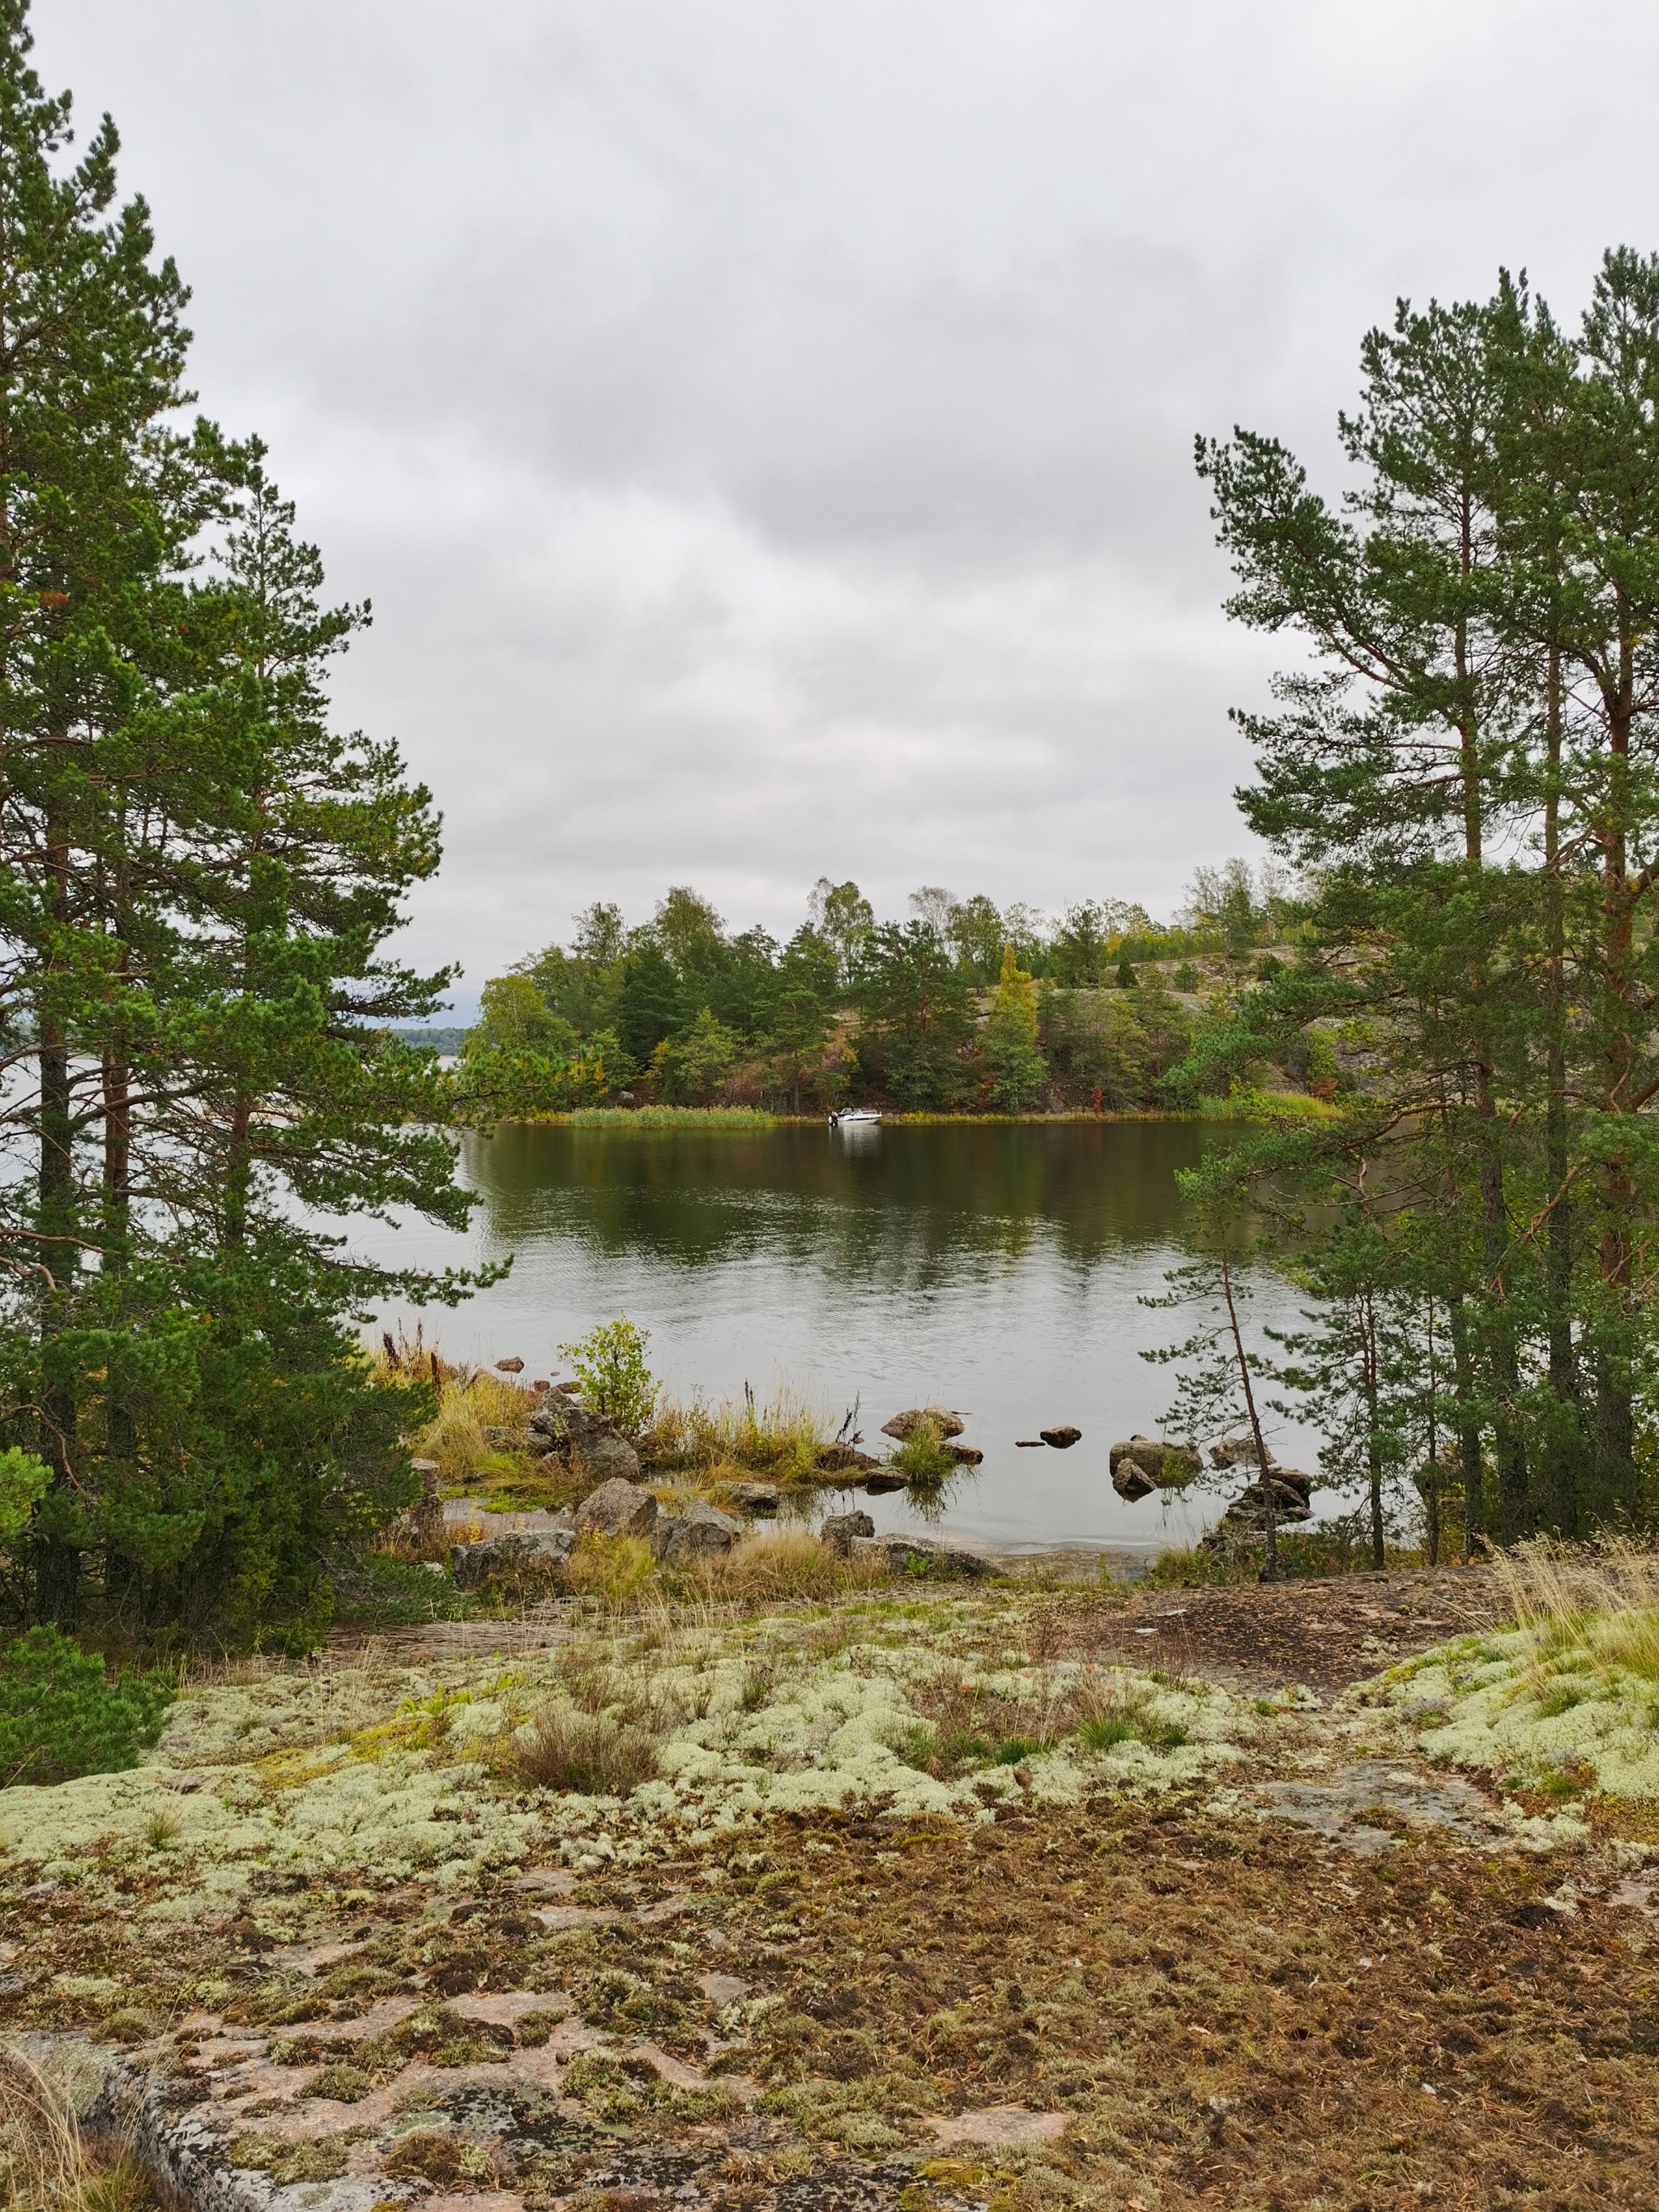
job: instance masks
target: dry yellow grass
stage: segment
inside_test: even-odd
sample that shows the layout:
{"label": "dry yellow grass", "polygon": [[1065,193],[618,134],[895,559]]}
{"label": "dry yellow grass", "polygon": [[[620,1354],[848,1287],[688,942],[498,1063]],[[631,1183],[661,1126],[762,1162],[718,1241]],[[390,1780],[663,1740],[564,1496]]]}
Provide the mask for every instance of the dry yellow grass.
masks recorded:
{"label": "dry yellow grass", "polygon": [[1492,1567],[1520,1626],[1532,1632],[1540,1662],[1555,1671],[1622,1672],[1659,1681],[1659,1553],[1622,1538],[1579,1547],[1544,1537],[1496,1555]]}
{"label": "dry yellow grass", "polygon": [[684,1579],[713,1601],[744,1604],[793,1599],[826,1600],[848,1592],[872,1588],[887,1579],[884,1568],[852,1564],[804,1529],[757,1533],[735,1544],[732,1551],[690,1571]]}
{"label": "dry yellow grass", "polygon": [[830,1438],[834,1425],[799,1395],[786,1387],[763,1405],[749,1395],[714,1406],[696,1399],[689,1404],[666,1396],[659,1404],[650,1435],[641,1442],[644,1453],[657,1467],[702,1473],[720,1468],[768,1475],[784,1481],[803,1480]]}
{"label": "dry yellow grass", "polygon": [[125,2148],[89,2145],[83,2137],[73,2100],[65,2085],[12,2045],[0,2045],[0,2201],[16,2212],[159,2212],[158,2201],[146,2174]]}
{"label": "dry yellow grass", "polygon": [[532,1394],[514,1379],[489,1368],[448,1362],[417,1327],[414,1337],[383,1335],[370,1360],[372,1378],[383,1388],[407,1388],[418,1382],[437,1391],[435,1414],[410,1437],[415,1455],[435,1461],[442,1479],[453,1482],[491,1471],[514,1471],[521,1462],[517,1448],[492,1442],[487,1430],[523,1431],[533,1402]]}
{"label": "dry yellow grass", "polygon": [[583,1534],[577,1542],[569,1569],[571,1586],[611,1616],[631,1617],[660,1609],[668,1616],[681,1618],[687,1605],[736,1607],[793,1600],[821,1601],[875,1587],[889,1579],[883,1567],[852,1564],[804,1530],[765,1530],[744,1537],[728,1552],[691,1565],[665,1568],[658,1562],[647,1539]]}

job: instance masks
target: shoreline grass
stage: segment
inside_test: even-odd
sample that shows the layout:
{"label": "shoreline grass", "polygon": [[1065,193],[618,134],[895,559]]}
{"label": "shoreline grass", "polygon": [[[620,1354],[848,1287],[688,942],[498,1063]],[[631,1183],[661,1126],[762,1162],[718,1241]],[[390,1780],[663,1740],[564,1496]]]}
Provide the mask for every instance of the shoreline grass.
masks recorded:
{"label": "shoreline grass", "polygon": [[716,1482],[722,1473],[773,1477],[786,1483],[804,1481],[835,1433],[834,1425],[821,1411],[785,1387],[763,1403],[751,1395],[712,1405],[698,1397],[686,1402],[666,1395],[660,1400],[651,1430],[640,1440],[641,1456],[653,1474],[690,1473]]}
{"label": "shoreline grass", "polygon": [[[1043,1114],[881,1109],[881,1127],[1051,1126],[1063,1124],[1244,1122],[1263,1119],[1330,1119],[1340,1113],[1338,1105],[1300,1093],[1261,1092],[1229,1099],[1207,1099],[1194,1109],[1093,1110],[1085,1107]],[[655,1106],[637,1108],[588,1108],[531,1116],[495,1116],[486,1124],[463,1124],[475,1128],[562,1127],[606,1128],[757,1131],[790,1127],[823,1127],[828,1118],[823,1114],[788,1115],[743,1107],[694,1108]]]}

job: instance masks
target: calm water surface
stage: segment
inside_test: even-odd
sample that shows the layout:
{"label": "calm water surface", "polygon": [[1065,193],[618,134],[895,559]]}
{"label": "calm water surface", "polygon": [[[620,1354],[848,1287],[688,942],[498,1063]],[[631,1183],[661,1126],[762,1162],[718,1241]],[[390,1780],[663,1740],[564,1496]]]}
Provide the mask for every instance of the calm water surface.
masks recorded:
{"label": "calm water surface", "polygon": [[[377,1244],[386,1255],[430,1265],[514,1255],[511,1276],[460,1310],[428,1321],[455,1354],[484,1360],[517,1352],[534,1376],[559,1371],[556,1345],[623,1311],[652,1332],[651,1364],[678,1395],[719,1398],[792,1387],[837,1420],[857,1401],[867,1449],[884,1449],[880,1424],[902,1407],[934,1401],[962,1410],[985,1464],[951,1484],[942,1525],[1008,1547],[1068,1543],[1141,1548],[1188,1538],[1217,1516],[1225,1493],[1125,1506],[1109,1486],[1108,1446],[1137,1430],[1154,1434],[1173,1379],[1137,1355],[1190,1333],[1190,1321],[1138,1304],[1186,1255],[1175,1172],[1237,1133],[1211,1124],[1068,1124],[735,1131],[515,1127],[466,1139],[462,1176],[481,1196],[470,1233],[461,1239],[416,1224]],[[872,1499],[832,1492],[837,1510],[856,1502],[887,1529],[921,1525],[904,1495]],[[1070,1452],[1018,1450],[1014,1439],[1066,1422],[1085,1432]],[[1255,1322],[1285,1322],[1296,1310],[1289,1295],[1270,1278],[1259,1281]],[[1282,1424],[1273,1433],[1281,1458],[1310,1467],[1317,1439]]]}

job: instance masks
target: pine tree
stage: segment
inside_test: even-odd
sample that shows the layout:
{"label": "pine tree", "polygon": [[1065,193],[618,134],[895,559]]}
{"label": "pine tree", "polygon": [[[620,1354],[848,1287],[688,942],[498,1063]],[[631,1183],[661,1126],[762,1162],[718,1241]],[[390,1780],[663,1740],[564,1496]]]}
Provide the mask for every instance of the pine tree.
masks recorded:
{"label": "pine tree", "polygon": [[[11,1066],[27,1052],[37,1071],[33,1093],[15,1094],[7,1134],[36,1157],[33,1194],[9,1183],[3,1249],[15,1279],[34,1292],[9,1360],[53,1481],[35,1520],[36,1604],[44,1617],[70,1625],[76,1618],[79,1554],[91,1539],[78,1463],[76,1380],[68,1343],[86,1257],[107,1245],[118,1264],[125,1208],[119,1140],[121,1036],[129,1025],[118,1007],[132,988],[155,778],[162,763],[125,741],[135,712],[166,668],[153,611],[192,517],[177,483],[178,448],[167,420],[182,400],[185,291],[170,261],[157,262],[144,204],[116,204],[117,133],[106,117],[72,167],[58,158],[71,141],[70,96],[46,96],[28,60],[32,45],[23,0],[0,0],[0,915]],[[77,1153],[104,1112],[102,1091],[113,1078],[112,1151],[104,1204],[86,1186]]]}

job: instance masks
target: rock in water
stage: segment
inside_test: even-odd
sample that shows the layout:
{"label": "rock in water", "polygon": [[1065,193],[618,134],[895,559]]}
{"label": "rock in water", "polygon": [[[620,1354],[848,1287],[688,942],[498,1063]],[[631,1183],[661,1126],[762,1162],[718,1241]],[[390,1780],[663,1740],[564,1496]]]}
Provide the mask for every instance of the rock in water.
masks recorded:
{"label": "rock in water", "polygon": [[1160,1488],[1178,1487],[1203,1472],[1200,1455],[1190,1447],[1168,1443],[1137,1434],[1125,1442],[1113,1443],[1109,1449],[1109,1466],[1114,1474],[1121,1459],[1132,1459],[1147,1478]]}
{"label": "rock in water", "polygon": [[1065,1425],[1041,1430],[1039,1433],[1042,1441],[1048,1446],[1061,1449],[1069,1449],[1080,1440],[1082,1431],[1074,1426]]}
{"label": "rock in water", "polygon": [[653,1547],[665,1564],[683,1565],[728,1552],[742,1531],[742,1522],[702,1501],[694,1499],[679,1516],[662,1516],[656,1521]]}
{"label": "rock in water", "polygon": [[478,1588],[489,1582],[560,1573],[566,1568],[576,1538],[574,1526],[568,1526],[501,1534],[451,1548],[451,1567],[459,1587]]}
{"label": "rock in water", "polygon": [[[1255,1465],[1257,1457],[1254,1439],[1250,1437],[1227,1436],[1210,1451],[1211,1466],[1218,1470],[1224,1470],[1241,1464]],[[1274,1463],[1270,1452],[1267,1462],[1270,1467]]]}
{"label": "rock in water", "polygon": [[879,1468],[870,1474],[863,1486],[868,1494],[879,1495],[900,1491],[908,1487],[908,1477],[898,1469]]}
{"label": "rock in water", "polygon": [[1118,1495],[1127,1502],[1133,1503],[1154,1492],[1158,1487],[1133,1460],[1124,1458],[1111,1471],[1112,1485]]}
{"label": "rock in water", "polygon": [[846,1474],[856,1480],[860,1474],[875,1469],[880,1463],[874,1458],[847,1443],[833,1443],[821,1449],[813,1462],[814,1474],[830,1476]]}
{"label": "rock in water", "polygon": [[860,1510],[845,1515],[829,1517],[823,1522],[818,1532],[820,1540],[844,1558],[848,1555],[852,1540],[855,1538],[867,1539],[874,1536],[874,1522],[868,1514]]}
{"label": "rock in water", "polygon": [[742,1511],[769,1515],[776,1512],[781,1504],[781,1492],[778,1486],[763,1481],[738,1480],[723,1482],[720,1486],[720,1492]]}
{"label": "rock in water", "polygon": [[510,1356],[496,1360],[495,1365],[497,1371],[516,1375],[523,1371],[525,1363],[521,1357]]}
{"label": "rock in water", "polygon": [[945,1443],[942,1448],[952,1462],[959,1466],[975,1466],[982,1463],[984,1454],[979,1448],[952,1442]]}
{"label": "rock in water", "polygon": [[933,1423],[943,1440],[961,1435],[964,1425],[962,1418],[953,1411],[938,1407],[929,1407],[925,1408],[911,1408],[898,1413],[883,1425],[882,1432],[901,1442],[907,1440],[925,1420]]}
{"label": "rock in water", "polygon": [[576,1509],[574,1525],[578,1532],[614,1536],[651,1536],[658,1518],[658,1502],[650,1491],[619,1477],[607,1480],[586,1497]]}

